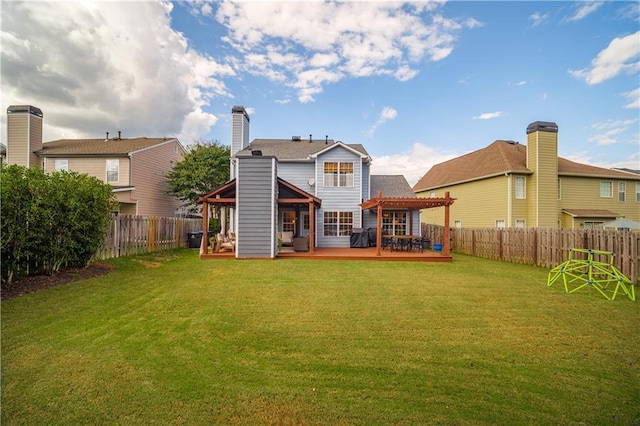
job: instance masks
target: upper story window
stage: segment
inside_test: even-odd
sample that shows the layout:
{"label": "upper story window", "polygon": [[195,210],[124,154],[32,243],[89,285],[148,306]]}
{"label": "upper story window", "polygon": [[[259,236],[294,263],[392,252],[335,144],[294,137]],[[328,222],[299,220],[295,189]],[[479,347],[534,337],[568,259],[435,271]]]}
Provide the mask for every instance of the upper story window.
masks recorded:
{"label": "upper story window", "polygon": [[526,192],[525,177],[523,176],[516,176],[515,179],[515,198],[518,199],[525,199],[526,197]]}
{"label": "upper story window", "polygon": [[526,226],[526,221],[523,219],[516,219],[515,222],[515,227],[518,228],[525,228]]}
{"label": "upper story window", "polygon": [[600,197],[603,198],[612,198],[613,196],[612,186],[612,182],[610,181],[601,181],[600,184]]}
{"label": "upper story window", "polygon": [[557,195],[557,199],[560,200],[561,200],[562,186],[562,182],[561,178],[558,178]]}
{"label": "upper story window", "polygon": [[503,229],[505,228],[505,221],[503,220],[495,220],[496,228]]}
{"label": "upper story window", "polygon": [[636,202],[640,202],[640,183],[636,183]]}
{"label": "upper story window", "polygon": [[55,171],[69,171],[68,164],[68,160],[66,159],[56,159],[55,162]]}
{"label": "upper story window", "polygon": [[106,171],[107,183],[119,183],[119,159],[106,159]]}
{"label": "upper story window", "polygon": [[324,187],[354,187],[354,162],[324,162]]}
{"label": "upper story window", "polygon": [[625,202],[626,200],[626,183],[624,182],[618,182],[618,201],[621,202]]}

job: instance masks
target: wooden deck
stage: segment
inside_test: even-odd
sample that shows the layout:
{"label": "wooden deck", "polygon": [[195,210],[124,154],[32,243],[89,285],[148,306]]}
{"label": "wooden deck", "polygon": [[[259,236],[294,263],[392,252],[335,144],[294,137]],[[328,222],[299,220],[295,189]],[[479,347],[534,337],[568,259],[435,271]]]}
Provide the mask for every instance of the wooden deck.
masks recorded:
{"label": "wooden deck", "polygon": [[[375,247],[369,248],[315,248],[314,253],[287,251],[278,253],[276,259],[299,259],[322,260],[359,260],[382,261],[402,261],[425,262],[452,262],[452,256],[444,256],[438,252],[429,250],[424,252],[402,252],[396,251],[382,250],[381,255],[377,256]],[[228,252],[217,253],[201,254],[200,257],[206,260],[235,258],[235,253]]]}

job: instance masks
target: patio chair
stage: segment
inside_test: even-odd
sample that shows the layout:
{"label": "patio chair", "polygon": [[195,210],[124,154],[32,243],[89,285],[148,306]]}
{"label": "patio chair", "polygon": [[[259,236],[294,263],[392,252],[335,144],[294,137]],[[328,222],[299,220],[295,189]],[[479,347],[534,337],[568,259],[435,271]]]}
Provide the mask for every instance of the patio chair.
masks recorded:
{"label": "patio chair", "polygon": [[218,252],[227,251],[234,251],[235,249],[235,242],[230,241],[225,239],[223,234],[219,233],[216,236],[216,244],[217,250]]}
{"label": "patio chair", "polygon": [[293,234],[295,234],[291,231],[283,231],[280,238],[283,246],[293,246]]}

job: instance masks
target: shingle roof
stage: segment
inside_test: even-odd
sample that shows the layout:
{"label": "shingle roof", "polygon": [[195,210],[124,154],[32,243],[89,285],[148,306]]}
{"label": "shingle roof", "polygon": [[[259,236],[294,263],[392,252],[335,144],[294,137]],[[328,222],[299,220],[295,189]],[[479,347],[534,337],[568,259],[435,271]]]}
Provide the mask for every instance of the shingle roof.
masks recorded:
{"label": "shingle roof", "polygon": [[37,154],[44,157],[65,155],[70,156],[76,155],[83,156],[96,156],[109,155],[122,156],[143,149],[171,141],[176,140],[175,138],[156,138],[139,137],[135,138],[109,139],[63,139],[44,143],[42,149],[36,152]]}
{"label": "shingle roof", "polygon": [[[289,139],[254,139],[246,148],[236,153],[236,156],[251,156],[253,151],[257,150],[261,151],[263,156],[274,156],[279,160],[307,160],[310,156],[328,148],[337,143],[330,139],[315,140],[311,142],[307,140],[294,141]],[[361,144],[343,144],[364,155],[369,155],[365,149]]]}
{"label": "shingle roof", "polygon": [[[414,192],[432,189],[444,186],[502,174],[507,172],[529,174],[533,172],[526,167],[526,145],[508,141],[498,140],[484,148],[433,166],[413,187]],[[558,175],[596,176],[640,180],[640,177],[625,172],[578,163],[558,157]]]}
{"label": "shingle roof", "polygon": [[416,196],[411,187],[408,183],[403,175],[371,175],[370,180],[370,195],[372,199],[381,191],[384,198],[412,198]]}

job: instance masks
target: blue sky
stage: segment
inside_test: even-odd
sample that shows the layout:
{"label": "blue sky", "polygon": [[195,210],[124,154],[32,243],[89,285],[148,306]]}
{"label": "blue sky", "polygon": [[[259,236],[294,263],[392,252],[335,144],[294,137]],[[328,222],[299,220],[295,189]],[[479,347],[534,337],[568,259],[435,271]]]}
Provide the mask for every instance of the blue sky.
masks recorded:
{"label": "blue sky", "polygon": [[559,155],[572,160],[605,167],[628,167],[640,170],[640,7],[638,2],[479,1],[421,2],[225,2],[193,1],[185,2],[96,2],[70,3],[2,2],[2,105],[33,104],[44,110],[45,141],[66,137],[98,137],[121,130],[124,136],[178,136],[185,145],[202,138],[230,144],[230,107],[243,104],[251,114],[250,138],[324,137],[364,145],[373,158],[374,174],[404,174],[412,185],[434,164],[485,147],[498,138],[526,142],[526,126],[533,121],[555,121],[559,127]]}

